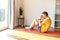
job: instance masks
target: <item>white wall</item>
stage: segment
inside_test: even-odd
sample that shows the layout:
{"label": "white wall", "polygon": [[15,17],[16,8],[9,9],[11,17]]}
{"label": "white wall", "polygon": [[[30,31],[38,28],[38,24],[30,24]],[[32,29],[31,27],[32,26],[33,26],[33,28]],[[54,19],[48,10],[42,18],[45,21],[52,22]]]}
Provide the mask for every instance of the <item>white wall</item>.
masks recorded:
{"label": "white wall", "polygon": [[15,0],[15,24],[13,25],[17,26],[18,24],[18,20],[17,19],[19,16],[19,12],[20,4],[20,0]]}
{"label": "white wall", "polygon": [[54,27],[54,22],[55,16],[54,18],[55,14],[54,16],[55,12],[55,0],[24,0],[24,13],[25,21],[25,25],[30,25],[33,20],[34,19],[40,16],[40,15],[43,11],[47,11],[48,12],[50,17],[51,17],[52,21],[52,27]]}
{"label": "white wall", "polygon": [[14,20],[15,24],[13,25],[17,26],[18,24],[18,17],[20,16],[19,13],[19,8],[22,7],[23,9],[23,0],[15,0],[15,22]]}
{"label": "white wall", "polygon": [[14,23],[15,21],[14,25],[17,26],[18,25],[18,21],[19,13],[19,9],[22,5],[22,0],[15,0],[15,17],[14,21],[15,19]]}

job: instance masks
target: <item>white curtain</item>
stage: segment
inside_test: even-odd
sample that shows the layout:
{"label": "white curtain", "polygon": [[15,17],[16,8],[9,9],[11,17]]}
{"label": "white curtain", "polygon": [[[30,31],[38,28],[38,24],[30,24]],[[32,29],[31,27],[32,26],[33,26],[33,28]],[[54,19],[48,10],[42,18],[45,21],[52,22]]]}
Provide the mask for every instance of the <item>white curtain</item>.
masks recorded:
{"label": "white curtain", "polygon": [[15,0],[9,0],[9,5],[10,3],[9,8],[9,19],[8,17],[9,21],[8,20],[9,23],[9,28],[12,29],[14,28],[14,10]]}

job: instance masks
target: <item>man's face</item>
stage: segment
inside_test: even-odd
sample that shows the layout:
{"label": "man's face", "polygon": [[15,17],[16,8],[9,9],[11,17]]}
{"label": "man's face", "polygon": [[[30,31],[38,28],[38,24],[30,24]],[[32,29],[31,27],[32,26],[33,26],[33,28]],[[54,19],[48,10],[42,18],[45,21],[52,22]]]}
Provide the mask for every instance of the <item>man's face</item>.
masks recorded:
{"label": "man's face", "polygon": [[43,18],[45,18],[47,16],[44,14],[42,14]]}

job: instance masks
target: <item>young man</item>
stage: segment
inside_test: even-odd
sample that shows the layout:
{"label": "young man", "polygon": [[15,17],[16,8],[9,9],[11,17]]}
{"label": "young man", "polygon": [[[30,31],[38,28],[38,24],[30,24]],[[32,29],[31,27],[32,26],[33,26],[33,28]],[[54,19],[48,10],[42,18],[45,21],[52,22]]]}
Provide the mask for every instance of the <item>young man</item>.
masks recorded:
{"label": "young man", "polygon": [[[33,20],[32,24],[30,26],[29,30],[31,30],[36,26],[38,31],[41,32],[47,32],[50,27],[51,23],[51,21],[50,17],[49,17],[47,12],[43,12],[41,16],[40,15],[40,19],[37,19]],[[41,20],[42,20],[42,21],[41,22]]]}
{"label": "young man", "polygon": [[42,14],[44,18],[44,21],[38,25],[41,26],[41,32],[47,32],[51,25],[51,21],[50,17],[49,17],[47,12],[43,12]]}

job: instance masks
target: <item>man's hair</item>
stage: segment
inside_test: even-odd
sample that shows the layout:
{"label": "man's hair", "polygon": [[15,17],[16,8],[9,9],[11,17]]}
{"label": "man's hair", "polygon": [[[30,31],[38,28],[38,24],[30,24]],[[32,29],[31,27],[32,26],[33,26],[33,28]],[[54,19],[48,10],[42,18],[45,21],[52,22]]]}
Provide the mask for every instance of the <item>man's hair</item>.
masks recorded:
{"label": "man's hair", "polygon": [[41,13],[45,15],[48,16],[48,12],[44,11],[45,12]]}

